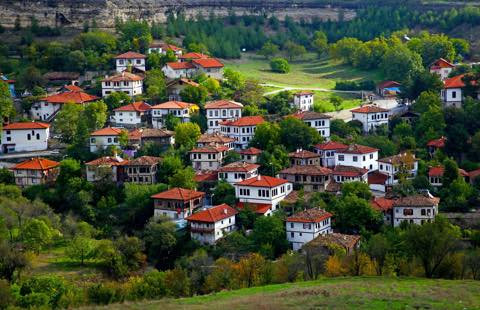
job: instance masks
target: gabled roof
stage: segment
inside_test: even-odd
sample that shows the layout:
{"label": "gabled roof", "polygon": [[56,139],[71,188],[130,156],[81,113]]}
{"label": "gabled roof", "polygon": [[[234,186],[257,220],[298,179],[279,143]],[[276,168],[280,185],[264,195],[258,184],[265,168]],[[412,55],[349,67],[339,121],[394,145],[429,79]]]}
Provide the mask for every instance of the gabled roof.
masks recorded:
{"label": "gabled roof", "polygon": [[378,163],[379,162],[390,164],[396,164],[403,163],[409,156],[415,163],[417,160],[414,155],[415,154],[401,153],[403,154],[398,154],[391,156],[378,159]]}
{"label": "gabled roof", "polygon": [[388,81],[383,81],[377,84],[377,87],[381,89],[386,88],[394,87],[398,87],[402,85],[401,84],[395,81],[394,81],[386,80]]}
{"label": "gabled roof", "polygon": [[15,170],[39,170],[43,171],[58,167],[61,164],[58,162],[43,158],[32,158],[32,159],[24,161],[15,165],[12,169]]}
{"label": "gabled roof", "polygon": [[207,209],[202,211],[197,212],[186,218],[187,221],[200,222],[214,223],[230,217],[234,216],[239,213],[233,208],[226,204],[222,204]]}
{"label": "gabled roof", "polygon": [[239,150],[238,153],[242,155],[260,155],[263,151],[259,149],[254,147],[250,147],[250,148]]}
{"label": "gabled roof", "polygon": [[157,138],[170,137],[174,136],[174,132],[165,129],[147,128],[138,128],[129,132],[129,139],[136,140],[134,139],[138,140],[144,138]]}
{"label": "gabled roof", "polygon": [[165,64],[173,70],[193,69],[195,68],[195,66],[188,62],[169,62]]}
{"label": "gabled roof", "polygon": [[[440,166],[436,166],[438,167],[430,167],[428,173],[429,176],[432,177],[442,177],[444,173],[444,167]],[[459,168],[458,171],[459,175],[460,175],[463,177],[468,177],[470,176],[468,172],[467,172],[463,169]]]}
{"label": "gabled roof", "polygon": [[136,102],[114,109],[114,111],[123,111],[130,112],[128,111],[135,112],[144,112],[148,111],[151,107],[150,105],[144,102]]}
{"label": "gabled roof", "polygon": [[235,139],[222,135],[219,133],[213,133],[211,134],[205,133],[201,135],[197,141],[197,144],[201,143],[204,144],[221,144],[230,143],[235,141]]}
{"label": "gabled roof", "polygon": [[160,43],[154,43],[150,44],[149,48],[161,48],[166,50],[179,51],[183,49],[174,45],[162,42]]}
{"label": "gabled roof", "polygon": [[315,145],[314,147],[315,149],[324,151],[329,150],[340,150],[344,149],[348,147],[348,145],[338,142],[332,141],[331,141],[324,143]]}
{"label": "gabled roof", "polygon": [[300,91],[295,93],[294,92],[294,96],[301,96],[308,95],[312,95],[315,93],[311,91]]}
{"label": "gabled roof", "polygon": [[206,109],[234,109],[243,108],[243,105],[240,103],[234,101],[222,99],[222,100],[211,101],[206,103],[205,108]]}
{"label": "gabled roof", "polygon": [[106,156],[95,159],[89,162],[85,163],[85,165],[90,166],[119,166],[124,165],[128,163],[128,160],[124,160],[123,158],[116,156]]}
{"label": "gabled roof", "polygon": [[430,67],[431,69],[444,68],[453,68],[456,66],[443,58],[440,58],[431,64]]}
{"label": "gabled roof", "polygon": [[239,209],[244,209],[249,208],[253,210],[256,214],[258,214],[262,215],[266,213],[270,210],[272,206],[271,204],[251,203],[242,202],[238,202],[235,206]]}
{"label": "gabled roof", "polygon": [[152,106],[151,109],[184,109],[189,108],[193,106],[197,106],[195,104],[178,101],[168,101],[163,103]]}
{"label": "gabled roof", "polygon": [[370,147],[357,144],[351,144],[346,148],[339,150],[338,149],[338,153],[347,154],[366,154],[371,153],[378,152],[378,149]]}
{"label": "gabled roof", "polygon": [[151,198],[156,199],[177,200],[184,201],[184,202],[188,201],[205,196],[205,193],[203,192],[181,188],[176,187],[171,189],[151,196]]}
{"label": "gabled roof", "polygon": [[222,167],[217,171],[221,172],[247,172],[258,169],[260,165],[248,163],[240,161],[236,162],[234,162],[226,165]]}
{"label": "gabled roof", "polygon": [[90,134],[90,136],[116,136],[120,135],[123,130],[119,128],[111,127],[107,127],[95,131]]}
{"label": "gabled roof", "polygon": [[226,126],[242,127],[249,126],[256,126],[265,122],[264,118],[261,116],[247,116],[231,121],[225,121],[221,123],[219,125]]}
{"label": "gabled roof", "polygon": [[38,122],[17,122],[15,123],[11,123],[3,127],[3,130],[20,130],[39,129],[46,129],[50,127],[50,125],[46,123]]}
{"label": "gabled roof", "polygon": [[280,171],[280,174],[285,174],[302,175],[321,176],[319,175],[325,176],[329,176],[332,172],[332,170],[328,168],[320,166],[312,165],[308,166],[294,166],[287,168],[284,169]]}
{"label": "gabled roof", "polygon": [[155,165],[161,162],[163,158],[151,156],[142,156],[128,161],[128,166],[150,166]]}
{"label": "gabled roof", "polygon": [[360,177],[368,173],[368,169],[365,169],[352,166],[347,166],[337,165],[333,170],[333,175],[338,175],[348,177]]}
{"label": "gabled roof", "polygon": [[131,81],[139,81],[143,80],[143,77],[142,77],[126,71],[123,71],[123,72],[116,74],[112,76],[107,77],[102,80],[104,82],[112,82]]}
{"label": "gabled roof", "polygon": [[84,91],[83,90],[83,89],[75,85],[66,85],[63,87],[69,91],[80,92]]}
{"label": "gabled roof", "polygon": [[444,87],[445,89],[454,88],[461,88],[465,87],[465,83],[463,82],[463,78],[465,75],[466,74],[461,74],[444,80]]}
{"label": "gabled roof", "polygon": [[432,140],[427,143],[427,146],[431,147],[440,148],[444,148],[447,138],[442,136],[441,138],[436,139]]}
{"label": "gabled roof", "polygon": [[193,59],[192,62],[195,65],[202,66],[200,67],[207,68],[221,68],[225,65],[218,60],[214,58],[208,58],[206,59]]}
{"label": "gabled roof", "polygon": [[368,176],[368,184],[374,184],[385,185],[386,182],[389,176],[378,171],[376,171],[371,173]]}
{"label": "gabled roof", "polygon": [[297,152],[292,152],[287,155],[291,158],[299,159],[314,158],[319,158],[320,156],[319,154],[306,150],[302,150],[303,149],[299,150],[295,151]]}
{"label": "gabled roof", "polygon": [[201,53],[195,52],[191,52],[184,54],[179,57],[179,58],[184,59],[205,59],[209,58],[209,56]]}
{"label": "gabled roof", "polygon": [[350,235],[338,233],[332,233],[328,234],[321,234],[317,237],[311,241],[304,245],[308,247],[325,246],[329,246],[333,244],[340,246],[348,250],[352,249],[357,245],[361,238],[359,235]]}
{"label": "gabled roof", "polygon": [[385,112],[389,112],[389,110],[387,109],[381,108],[377,106],[371,105],[365,105],[365,106],[351,110],[352,113],[363,113],[361,114],[368,113],[376,113]]}
{"label": "gabled roof", "polygon": [[404,206],[415,207],[434,206],[438,206],[440,199],[431,195],[430,193],[425,193],[423,194],[418,194],[410,196],[404,197],[399,198],[394,200],[393,205],[393,207]]}
{"label": "gabled roof", "polygon": [[190,152],[191,153],[218,153],[227,151],[230,149],[227,147],[222,145],[220,146],[214,146],[208,145],[206,146],[192,149]]}
{"label": "gabled roof", "polygon": [[142,59],[146,58],[146,56],[142,54],[136,52],[130,51],[119,55],[114,58],[117,59]]}
{"label": "gabled roof", "polygon": [[309,120],[324,119],[328,119],[332,117],[325,114],[312,111],[299,111],[299,112],[292,114],[291,117],[292,117],[303,120]]}
{"label": "gabled roof", "polygon": [[371,206],[375,209],[379,211],[385,211],[392,210],[393,206],[393,199],[389,199],[384,197],[375,197],[371,202]]}
{"label": "gabled roof", "polygon": [[332,214],[322,209],[318,209],[314,208],[315,209],[308,209],[294,214],[286,219],[286,222],[290,222],[311,223],[317,223],[325,220],[333,216],[332,215]]}
{"label": "gabled roof", "polygon": [[217,182],[218,180],[218,172],[216,171],[203,171],[196,174],[194,178],[195,182],[199,182],[197,183],[204,182]]}
{"label": "gabled roof", "polygon": [[257,177],[254,177],[247,179],[235,184],[241,186],[262,187],[267,187],[271,188],[279,186],[288,183],[288,181],[283,179],[267,176],[258,175]]}
{"label": "gabled roof", "polygon": [[180,78],[178,79],[177,79],[167,82],[167,88],[172,86],[176,84],[185,84],[190,85],[195,87],[199,87],[201,85],[192,80],[187,78]]}
{"label": "gabled roof", "polygon": [[97,97],[83,92],[75,91],[69,91],[61,93],[52,95],[40,99],[49,103],[63,104],[68,103],[74,103],[79,104],[94,101],[100,99]]}

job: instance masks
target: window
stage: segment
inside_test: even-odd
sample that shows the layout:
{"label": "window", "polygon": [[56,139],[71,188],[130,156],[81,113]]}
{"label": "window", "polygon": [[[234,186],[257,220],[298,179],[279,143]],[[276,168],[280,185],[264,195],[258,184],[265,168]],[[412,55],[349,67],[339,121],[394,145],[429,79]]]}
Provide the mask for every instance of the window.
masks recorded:
{"label": "window", "polygon": [[404,209],[403,211],[403,215],[413,215],[413,209]]}
{"label": "window", "polygon": [[294,223],[290,223],[290,227],[293,228],[294,228]]}
{"label": "window", "polygon": [[27,140],[31,140],[31,134],[27,134]]}
{"label": "window", "polygon": [[353,156],[353,160],[354,162],[358,162],[358,157],[357,156]]}
{"label": "window", "polygon": [[294,232],[291,232],[291,237],[294,238]]}
{"label": "window", "polygon": [[344,155],[338,155],[338,160],[340,161],[344,161]]}
{"label": "window", "polygon": [[454,100],[457,96],[456,91],[452,91],[452,97]]}

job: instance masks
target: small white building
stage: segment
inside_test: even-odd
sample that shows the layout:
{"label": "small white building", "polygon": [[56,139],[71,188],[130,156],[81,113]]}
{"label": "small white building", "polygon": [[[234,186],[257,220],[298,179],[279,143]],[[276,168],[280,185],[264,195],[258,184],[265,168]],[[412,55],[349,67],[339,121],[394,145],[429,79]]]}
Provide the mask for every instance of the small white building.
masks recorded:
{"label": "small white building", "polygon": [[431,195],[428,191],[424,193],[416,194],[416,195],[398,198],[393,201],[393,226],[397,227],[403,222],[415,224],[421,224],[434,221],[436,216],[438,213],[438,207],[440,199]]}
{"label": "small white building", "polygon": [[146,56],[142,54],[130,51],[125,53],[124,53],[115,57],[116,65],[116,71],[120,73],[130,68],[135,68],[142,71],[146,72]]}
{"label": "small white building", "polygon": [[228,147],[229,151],[234,149],[234,144],[235,140],[229,137],[227,137],[219,133],[214,133],[210,134],[206,133],[201,135],[198,139],[196,143],[197,147],[214,146],[223,146]]}
{"label": "small white building", "polygon": [[181,48],[174,45],[162,42],[158,43],[153,43],[149,45],[148,52],[149,54],[154,53],[160,53],[158,54],[166,55],[168,51],[172,51],[178,58],[182,55],[183,51]]}
{"label": "small white building", "polygon": [[414,155],[409,153],[404,153],[384,158],[378,160],[379,163],[379,167],[378,171],[388,176],[385,185],[390,186],[398,184],[399,180],[401,176],[407,179],[413,179],[417,175],[418,167],[418,160],[416,160]]}
{"label": "small white building", "polygon": [[103,180],[109,180],[115,183],[124,181],[124,165],[129,162],[117,156],[106,156],[104,157],[98,158],[89,162],[85,163],[86,171],[86,175],[87,181],[91,182],[95,182]]}
{"label": "small white building", "polygon": [[222,166],[223,160],[230,148],[223,146],[204,146],[206,147],[196,148],[190,151],[190,159],[192,163],[193,168],[197,171],[207,171],[218,170]]}
{"label": "small white building", "polygon": [[220,133],[235,140],[234,147],[238,150],[247,148],[250,142],[254,137],[257,126],[265,122],[263,116],[247,116],[231,121],[225,121],[220,123]]}
{"label": "small white building", "polygon": [[246,149],[240,150],[237,152],[240,154],[241,160],[250,163],[258,163],[260,155],[262,154],[262,150],[252,147]]}
{"label": "small white building", "polygon": [[191,62],[193,66],[195,66],[196,70],[196,74],[204,74],[208,77],[220,80],[221,79],[223,79],[223,71],[224,65],[218,59],[214,58],[209,58],[205,59],[193,59]]}
{"label": "small white building", "polygon": [[12,123],[4,126],[2,130],[1,143],[1,153],[23,152],[27,152],[47,150],[48,148],[48,142],[50,131],[49,130],[50,125],[45,123],[37,122],[20,122],[16,123]]}
{"label": "small white building", "polygon": [[293,95],[293,100],[292,107],[293,107],[301,111],[309,111],[313,109],[314,101],[314,93],[309,91],[301,91],[303,92],[298,92]]}
{"label": "small white building", "polygon": [[307,209],[307,210],[299,212],[291,216],[286,219],[286,229],[287,239],[290,243],[294,251],[297,251],[302,248],[304,244],[311,241],[320,235],[328,234],[333,232],[331,226],[331,220],[332,214],[322,209]]}
{"label": "small white building", "polygon": [[346,148],[341,150],[337,150],[335,154],[335,165],[351,166],[366,169],[372,171],[378,170],[378,149],[366,146],[355,144],[351,144]]}
{"label": "small white building", "polygon": [[102,97],[105,97],[109,95],[114,92],[123,92],[127,94],[132,97],[143,94],[143,77],[134,74],[129,72],[124,71],[113,76],[108,76],[102,80]]}
{"label": "small white building", "polygon": [[220,132],[220,123],[227,121],[232,121],[238,119],[242,117],[242,113],[243,105],[237,102],[229,100],[219,100],[207,102],[205,106],[205,110],[207,121],[208,130],[206,131],[209,133]]}
{"label": "small white building", "polygon": [[33,185],[50,184],[54,183],[58,175],[59,171],[59,167],[60,163],[55,161],[50,160],[43,158],[31,158],[33,159],[26,160],[15,165],[11,169],[14,175],[16,185],[24,188]]}
{"label": "small white building", "polygon": [[90,138],[89,142],[90,146],[90,152],[96,152],[100,150],[104,150],[111,146],[120,147],[120,140],[119,138],[123,130],[119,128],[110,127],[106,127],[98,130],[90,134]]}
{"label": "small white building", "polygon": [[389,116],[389,110],[381,108],[377,106],[371,105],[367,105],[362,107],[351,110],[352,114],[352,120],[356,120],[361,122],[363,126],[363,132],[367,133],[371,131],[375,131],[378,126],[384,125],[388,126]]}
{"label": "small white building", "polygon": [[147,116],[150,110],[150,105],[144,102],[136,102],[123,106],[113,110],[113,114],[111,117],[111,122],[114,126],[121,127],[134,128],[139,127],[143,124],[147,122]]}
{"label": "small white building", "polygon": [[332,172],[332,180],[337,183],[354,182],[354,181],[361,182],[368,182],[368,169],[359,168],[359,167],[348,166],[336,165]]}
{"label": "small white building", "polygon": [[258,171],[259,165],[240,161],[226,165],[222,167],[218,170],[218,180],[224,180],[232,185],[233,185],[246,179],[252,178],[258,176]]}
{"label": "small white building", "polygon": [[320,155],[316,153],[309,151],[301,149],[298,149],[294,152],[292,152],[288,154],[288,155],[290,159],[290,165],[293,166],[320,166]]}
{"label": "small white building", "polygon": [[285,199],[293,190],[293,185],[289,182],[283,179],[267,176],[258,175],[258,176],[248,179],[247,179],[235,184],[236,197],[243,205],[250,204],[253,206],[258,205],[264,206],[266,205],[270,207],[263,213],[267,216],[278,209],[281,201]]}
{"label": "small white building", "polygon": [[192,215],[194,211],[202,207],[204,200],[205,194],[206,193],[177,187],[159,193],[151,196],[154,202],[154,217],[166,216],[172,220],[182,220]]}
{"label": "small white building", "polygon": [[226,204],[222,204],[207,209],[196,212],[186,218],[186,219],[190,225],[190,230],[191,238],[196,240],[203,244],[208,244],[213,245],[218,240],[236,229],[235,222],[235,217],[238,211]]}
{"label": "small white building", "polygon": [[324,138],[329,141],[330,135],[330,119],[331,117],[325,114],[312,111],[299,111],[291,116],[303,121],[304,123],[313,128]]}
{"label": "small white building", "polygon": [[463,81],[464,74],[462,74],[457,76],[445,79],[444,81],[444,87],[441,91],[441,98],[445,107],[452,107],[461,108],[463,100],[463,88],[465,87],[465,83]]}
{"label": "small white building", "polygon": [[342,143],[333,141],[331,141],[324,143],[315,145],[314,148],[315,152],[320,155],[320,162],[321,166],[330,168],[335,167],[336,164],[335,159],[335,155],[337,151],[342,150],[348,148],[348,145],[346,145]]}
{"label": "small white building", "polygon": [[430,65],[430,72],[438,74],[440,78],[442,81],[447,79],[455,67],[455,65],[446,60],[442,58],[440,58]]}
{"label": "small white building", "polygon": [[[429,183],[430,183],[432,187],[438,188],[442,186],[443,184],[444,167],[442,166],[438,166],[436,167],[429,167],[428,174]],[[466,182],[470,181],[468,180],[470,176],[468,172],[467,172],[463,169],[459,168],[458,171],[459,176],[465,179]]]}
{"label": "small white building", "polygon": [[59,93],[47,96],[34,103],[33,104],[30,110],[30,114],[32,119],[44,121],[49,122],[53,120],[57,114],[63,107],[66,103],[80,104],[84,105],[85,104],[98,100],[99,98],[95,96],[85,93],[81,91],[68,91]]}
{"label": "small white building", "polygon": [[152,123],[153,128],[161,128],[165,127],[165,119],[168,115],[172,115],[180,119],[181,122],[189,122],[192,114],[199,111],[199,107],[195,104],[177,101],[169,101],[156,105],[152,106],[150,110],[151,111]]}
{"label": "small white building", "polygon": [[196,73],[196,68],[192,63],[188,62],[168,62],[162,67],[162,71],[164,74],[166,78],[170,79],[189,78],[193,77]]}

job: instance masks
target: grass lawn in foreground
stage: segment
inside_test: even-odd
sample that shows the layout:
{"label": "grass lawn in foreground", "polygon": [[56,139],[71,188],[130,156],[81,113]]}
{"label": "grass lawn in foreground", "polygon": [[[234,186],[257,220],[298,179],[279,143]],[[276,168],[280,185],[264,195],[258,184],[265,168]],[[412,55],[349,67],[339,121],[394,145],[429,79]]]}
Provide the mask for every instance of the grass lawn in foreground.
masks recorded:
{"label": "grass lawn in foreground", "polygon": [[460,280],[437,280],[418,278],[359,277],[353,278],[328,278],[315,281],[274,285],[222,292],[210,295],[179,299],[168,299],[106,306],[110,309],[139,309],[143,310],[156,309],[166,310],[171,309],[294,309],[480,309],[480,281]]}
{"label": "grass lawn in foreground", "polygon": [[309,53],[301,60],[290,61],[291,71],[286,74],[275,73],[271,71],[269,61],[263,57],[256,55],[247,53],[242,55],[242,58],[237,60],[224,60],[225,66],[239,72],[248,77],[258,79],[262,83],[283,86],[307,88],[310,87],[315,88],[334,89],[336,81],[343,80],[352,80],[356,81],[367,80],[373,80],[377,82],[382,80],[382,74],[377,70],[365,71],[359,70],[331,59],[318,59],[315,54]]}

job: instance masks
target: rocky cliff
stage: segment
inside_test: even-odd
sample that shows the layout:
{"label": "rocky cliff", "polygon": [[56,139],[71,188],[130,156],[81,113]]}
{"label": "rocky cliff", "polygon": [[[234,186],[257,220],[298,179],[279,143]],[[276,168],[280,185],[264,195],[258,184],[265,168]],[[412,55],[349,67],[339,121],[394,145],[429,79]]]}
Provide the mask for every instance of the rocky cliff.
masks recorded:
{"label": "rocky cliff", "polygon": [[[29,25],[32,15],[36,18],[41,25],[68,25],[81,28],[85,20],[95,20],[98,26],[102,28],[113,28],[116,17],[125,20],[129,18],[160,22],[165,22],[167,13],[183,10],[187,16],[195,16],[201,12],[205,17],[212,12],[219,16],[227,15],[229,10],[234,10],[237,15],[247,14],[266,14],[275,13],[280,19],[287,15],[298,19],[302,17],[309,18],[316,16],[322,19],[336,19],[340,9],[329,6],[328,2],[338,3],[340,1],[310,0],[293,1],[281,0],[226,0],[222,1],[208,0],[77,0],[0,0],[0,24],[6,27],[13,27],[15,21],[18,16],[22,25]],[[354,17],[354,11],[349,6],[347,1],[347,6],[341,9],[346,19]]]}

